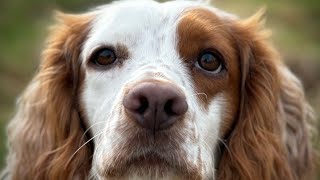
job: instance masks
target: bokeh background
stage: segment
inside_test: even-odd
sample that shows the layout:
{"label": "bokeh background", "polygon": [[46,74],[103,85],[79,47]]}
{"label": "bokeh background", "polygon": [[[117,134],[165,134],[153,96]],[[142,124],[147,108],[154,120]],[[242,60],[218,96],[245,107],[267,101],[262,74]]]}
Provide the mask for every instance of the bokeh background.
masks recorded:
{"label": "bokeh background", "polygon": [[[83,12],[92,7],[109,2],[108,0],[5,0],[1,0],[0,3],[0,170],[4,165],[6,150],[6,137],[5,130],[8,120],[13,116],[16,98],[22,91],[36,70],[44,40],[47,34],[47,28],[53,21],[52,15],[54,9],[75,13]],[[275,45],[280,51],[284,59],[294,72],[301,78],[306,90],[307,97],[314,108],[316,114],[319,118],[320,106],[320,0],[283,0],[279,1],[263,0],[213,0],[211,3],[218,7],[237,14],[244,18],[250,16],[261,7],[267,7],[267,27],[273,30],[273,40]],[[314,141],[319,148],[318,138],[317,136]],[[317,128],[319,131],[319,124]]]}

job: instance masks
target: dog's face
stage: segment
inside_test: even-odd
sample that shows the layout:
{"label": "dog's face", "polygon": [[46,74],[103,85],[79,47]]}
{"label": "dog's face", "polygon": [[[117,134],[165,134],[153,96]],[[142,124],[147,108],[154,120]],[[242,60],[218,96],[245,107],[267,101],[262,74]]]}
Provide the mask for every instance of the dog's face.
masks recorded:
{"label": "dog's face", "polygon": [[9,179],[215,179],[223,180],[236,179],[254,180],[259,179],[310,179],[314,158],[309,131],[311,115],[301,84],[282,62],[274,48],[268,41],[268,33],[263,26],[262,10],[247,19],[241,20],[234,16],[194,1],[176,1],[160,3],[149,0],[122,1],[103,6],[84,14],[76,15],[58,14],[58,22],[52,29],[43,53],[39,70],[19,100],[17,113],[8,126],[9,150],[5,172]]}
{"label": "dog's face", "polygon": [[84,41],[81,56],[83,66],[84,80],[80,89],[81,105],[88,126],[94,139],[94,149],[92,173],[102,177],[112,178],[139,177],[150,177],[203,179],[213,179],[215,172],[215,163],[217,159],[219,141],[227,134],[237,113],[239,102],[239,94],[241,74],[236,43],[229,28],[229,23],[234,17],[216,9],[203,7],[194,2],[182,2],[177,1],[160,4],[156,2],[148,1],[134,2],[124,1],[100,8],[95,11],[88,38]]}

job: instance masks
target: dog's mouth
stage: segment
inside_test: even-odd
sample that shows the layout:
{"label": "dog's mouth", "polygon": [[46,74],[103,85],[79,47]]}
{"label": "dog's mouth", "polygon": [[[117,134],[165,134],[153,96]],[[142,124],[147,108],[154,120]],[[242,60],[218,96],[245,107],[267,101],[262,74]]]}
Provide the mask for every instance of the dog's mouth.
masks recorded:
{"label": "dog's mouth", "polygon": [[142,133],[140,132],[128,138],[125,145],[121,149],[117,149],[117,152],[114,151],[109,159],[104,160],[103,169],[101,173],[104,177],[111,178],[128,177],[132,175],[140,177],[146,177],[154,179],[161,178],[165,178],[169,174],[173,174],[183,179],[200,179],[201,167],[194,163],[188,160],[186,152],[176,140],[180,138],[175,134],[165,132],[161,133],[158,133],[156,138],[150,137],[150,133]]}
{"label": "dog's mouth", "polygon": [[128,159],[128,160],[124,161],[116,167],[105,169],[104,176],[108,178],[115,178],[130,177],[134,176],[139,177],[146,177],[152,179],[160,179],[164,178],[164,179],[168,178],[172,179],[174,174],[175,179],[200,179],[201,175],[199,174],[201,171],[198,166],[193,165],[184,159],[178,159],[174,154],[171,158],[165,157],[154,152],[151,152],[146,154]]}
{"label": "dog's mouth", "polygon": [[163,176],[169,172],[170,171],[175,170],[175,166],[176,166],[174,162],[168,161],[168,159],[166,159],[153,152],[151,153],[145,154],[138,157],[133,158],[127,161],[126,166],[130,174],[131,173],[136,173],[139,175],[143,175],[147,173],[148,173],[148,175],[153,177],[158,176]]}

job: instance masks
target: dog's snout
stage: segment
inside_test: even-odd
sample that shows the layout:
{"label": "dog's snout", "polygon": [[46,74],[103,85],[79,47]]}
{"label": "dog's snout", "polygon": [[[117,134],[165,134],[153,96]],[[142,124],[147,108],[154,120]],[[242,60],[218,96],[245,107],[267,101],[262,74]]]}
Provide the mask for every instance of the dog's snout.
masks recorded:
{"label": "dog's snout", "polygon": [[156,131],[168,128],[176,122],[180,117],[186,113],[188,106],[184,93],[175,86],[171,84],[167,83],[157,82],[143,82],[133,87],[124,98],[123,103],[124,106],[127,111],[139,125],[150,130]]}

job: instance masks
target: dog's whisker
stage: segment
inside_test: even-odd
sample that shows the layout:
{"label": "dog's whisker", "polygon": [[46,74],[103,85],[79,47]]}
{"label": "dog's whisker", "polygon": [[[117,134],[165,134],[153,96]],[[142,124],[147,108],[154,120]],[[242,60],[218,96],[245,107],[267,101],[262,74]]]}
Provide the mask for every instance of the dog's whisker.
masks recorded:
{"label": "dog's whisker", "polygon": [[[225,147],[229,154],[231,154],[231,152],[227,144],[226,145],[226,140],[220,139],[222,138],[217,137],[217,140],[222,143],[223,146]],[[231,157],[232,159],[232,156]]]}
{"label": "dog's whisker", "polygon": [[[215,135],[210,133],[206,130],[204,131],[207,132],[208,132],[209,136],[209,138],[217,139],[217,141],[219,141],[226,149],[230,155],[231,155],[231,151],[228,146],[226,142],[227,141],[223,139],[218,136]],[[207,142],[202,139],[199,141],[205,144],[204,145],[208,148],[210,148],[210,147],[207,143]],[[216,147],[220,149],[221,152],[220,146]],[[232,157],[232,156],[229,157],[233,158]]]}
{"label": "dog's whisker", "polygon": [[94,172],[92,171],[91,170],[90,175],[88,179],[90,180],[94,180],[98,179],[98,174],[95,170]]}
{"label": "dog's whisker", "polygon": [[78,151],[82,148],[95,138],[103,134],[105,132],[104,131],[100,132],[91,138],[78,148],[72,155],[67,162],[68,165],[70,162],[76,154],[78,152],[80,152]]}
{"label": "dog's whisker", "polygon": [[208,95],[205,93],[196,93],[192,95],[194,96],[198,96],[202,95],[205,96],[206,99],[208,99]]}
{"label": "dog's whisker", "polygon": [[86,133],[88,133],[89,130],[95,126],[99,124],[106,123],[104,122],[99,122],[95,123],[88,128],[86,129],[81,138],[81,140],[85,137]]}
{"label": "dog's whisker", "polygon": [[[92,170],[91,169],[89,180],[94,180],[98,178],[99,177],[97,172]],[[100,142],[95,146],[95,151],[94,149],[93,155],[96,154],[97,150],[102,146],[102,141],[98,141]],[[100,137],[99,135],[98,139]]]}

